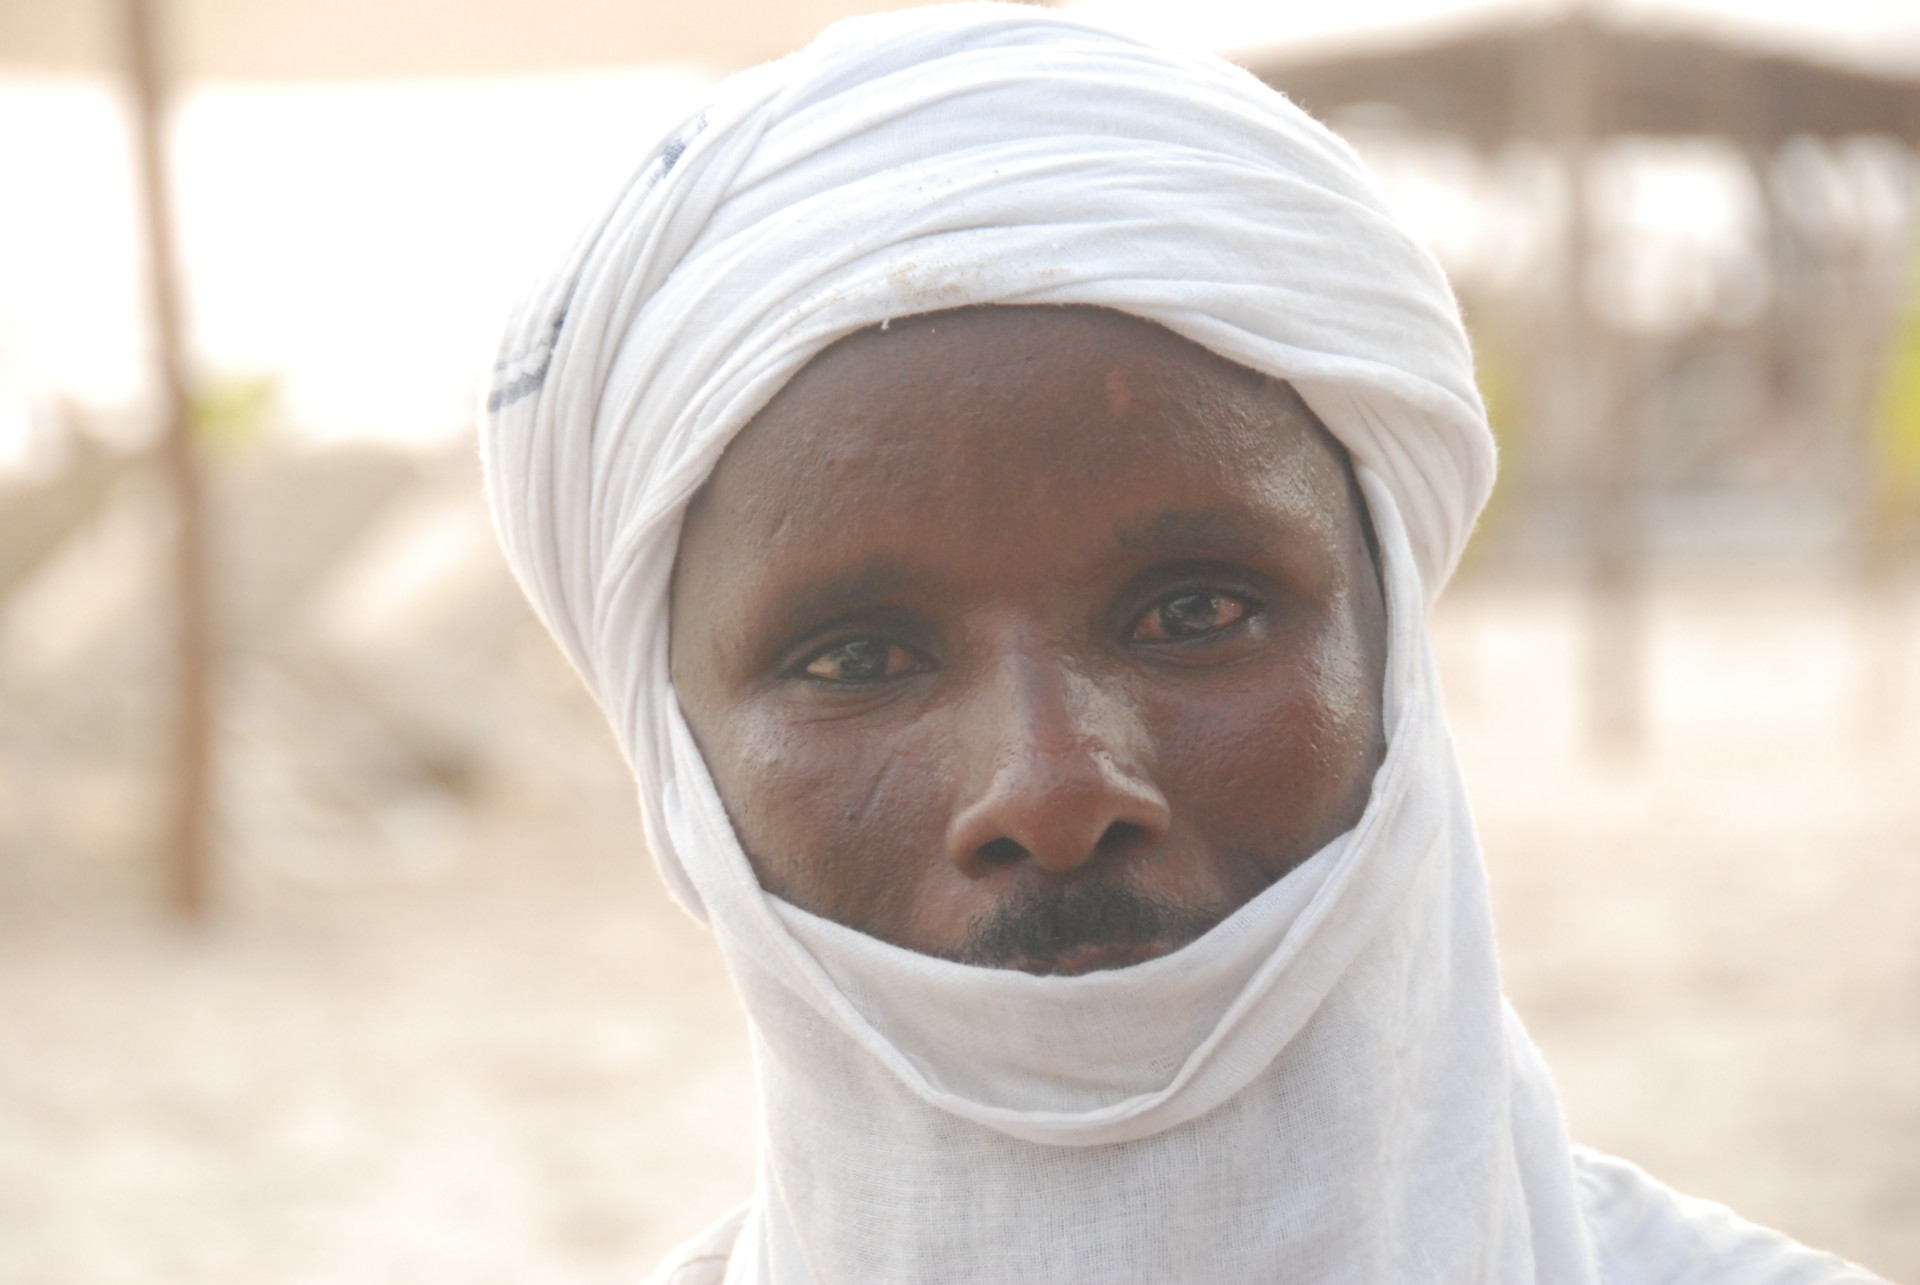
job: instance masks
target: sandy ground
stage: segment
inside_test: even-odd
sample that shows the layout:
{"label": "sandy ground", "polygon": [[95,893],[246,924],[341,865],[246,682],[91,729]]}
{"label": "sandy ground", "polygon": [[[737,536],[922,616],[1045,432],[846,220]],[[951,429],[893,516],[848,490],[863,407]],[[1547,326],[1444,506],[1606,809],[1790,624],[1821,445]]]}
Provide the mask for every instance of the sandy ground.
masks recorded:
{"label": "sandy ground", "polygon": [[[221,919],[197,936],[156,923],[137,880],[110,897],[49,868],[17,832],[0,848],[0,1285],[626,1282],[748,1190],[752,1129],[749,1069],[737,1006],[701,932],[668,904],[638,848],[632,806],[604,738],[581,734],[559,791],[503,792],[436,832],[437,860],[389,869],[345,859],[335,880],[276,858],[271,837],[234,841]],[[1863,747],[1852,615],[1844,598],[1812,588],[1763,592],[1695,584],[1666,589],[1656,614],[1652,748],[1631,763],[1604,765],[1585,752],[1576,704],[1579,614],[1566,594],[1505,588],[1460,593],[1441,618],[1440,652],[1492,870],[1509,989],[1556,1069],[1577,1136],[1638,1161],[1670,1182],[1862,1260],[1895,1280],[1920,1280],[1920,724],[1912,702],[1881,712],[1897,739]],[[61,802],[109,837],[129,833],[139,789],[110,782],[62,786]]]}

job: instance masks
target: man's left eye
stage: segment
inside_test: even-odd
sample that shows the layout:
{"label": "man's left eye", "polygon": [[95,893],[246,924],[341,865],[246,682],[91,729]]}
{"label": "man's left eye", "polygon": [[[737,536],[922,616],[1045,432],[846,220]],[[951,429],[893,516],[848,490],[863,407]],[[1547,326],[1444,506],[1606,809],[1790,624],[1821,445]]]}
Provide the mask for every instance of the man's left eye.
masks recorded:
{"label": "man's left eye", "polygon": [[809,661],[804,670],[806,676],[829,682],[851,684],[872,683],[904,675],[916,667],[915,657],[904,648],[881,638],[863,637],[848,640],[825,650]]}
{"label": "man's left eye", "polygon": [[1152,642],[1179,641],[1202,637],[1219,631],[1244,619],[1251,612],[1251,605],[1247,600],[1231,595],[1208,591],[1181,592],[1162,601],[1146,611],[1135,621],[1130,637],[1135,640]]}

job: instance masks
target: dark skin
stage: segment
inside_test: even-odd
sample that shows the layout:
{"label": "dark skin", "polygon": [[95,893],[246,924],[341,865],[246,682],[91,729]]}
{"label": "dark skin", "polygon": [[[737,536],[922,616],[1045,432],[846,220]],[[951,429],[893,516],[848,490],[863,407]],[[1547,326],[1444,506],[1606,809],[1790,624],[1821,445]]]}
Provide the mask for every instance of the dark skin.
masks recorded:
{"label": "dark skin", "polygon": [[1242,368],[1149,322],[1095,308],[985,307],[911,318],[847,337],[814,358],[736,438],[686,515],[672,590],[672,677],[686,717],[763,888],[797,906],[910,950],[983,965],[1062,974],[1125,966],[1179,949],[1357,822],[1384,751],[1380,703],[1387,629],[1364,511],[1346,455],[1288,385]]}

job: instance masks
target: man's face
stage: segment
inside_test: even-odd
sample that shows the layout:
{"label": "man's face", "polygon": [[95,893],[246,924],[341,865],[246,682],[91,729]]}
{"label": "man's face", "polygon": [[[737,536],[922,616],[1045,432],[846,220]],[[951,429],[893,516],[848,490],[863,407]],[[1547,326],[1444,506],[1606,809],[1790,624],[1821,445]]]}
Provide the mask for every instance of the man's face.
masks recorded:
{"label": "man's face", "polygon": [[1241,368],[1152,324],[1097,309],[999,307],[930,314],[848,337],[808,364],[733,442],[686,517],[672,589],[673,684],[739,836],[765,890],[805,909],[908,949],[984,965],[1066,974],[1127,965],[1179,948],[1228,915],[1359,819],[1380,755],[1385,616],[1356,488],[1343,452],[1287,385]]}

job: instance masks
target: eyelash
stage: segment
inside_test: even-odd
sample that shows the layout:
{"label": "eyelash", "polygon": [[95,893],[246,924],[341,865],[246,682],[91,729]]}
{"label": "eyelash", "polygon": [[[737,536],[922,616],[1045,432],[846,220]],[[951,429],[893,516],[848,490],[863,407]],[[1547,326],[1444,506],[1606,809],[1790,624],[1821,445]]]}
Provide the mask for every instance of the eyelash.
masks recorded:
{"label": "eyelash", "polygon": [[[1157,645],[1202,641],[1213,638],[1251,619],[1258,610],[1258,603],[1245,595],[1213,588],[1183,588],[1161,597],[1135,617],[1129,636],[1132,640]],[[1217,624],[1205,625],[1190,633],[1181,633],[1169,629],[1163,617],[1178,603],[1206,599],[1207,606],[1220,613],[1232,612],[1231,618]],[[1163,636],[1155,638],[1142,636],[1151,622],[1157,622]]]}
{"label": "eyelash", "polygon": [[[813,673],[813,666],[837,652],[863,644],[876,644],[887,650],[881,661],[890,669],[894,651],[917,660],[917,655],[912,649],[882,635],[868,634],[842,638],[810,653],[797,665],[797,677],[831,687],[869,687],[904,675],[885,673],[870,679],[854,679],[836,678]],[[917,672],[918,666],[906,672]]]}
{"label": "eyelash", "polygon": [[[1213,586],[1183,586],[1162,595],[1131,618],[1125,640],[1157,647],[1204,643],[1253,620],[1263,610],[1263,604],[1251,595]],[[862,634],[842,638],[809,652],[792,669],[793,676],[831,688],[868,688],[921,671],[925,664],[915,650],[882,634]],[[1182,636],[1142,637],[1142,624],[1159,612],[1184,599],[1204,597],[1239,606],[1239,613],[1225,623]],[[897,651],[917,663],[899,674],[885,672],[870,678],[840,678],[814,673],[812,668],[835,652],[863,644],[875,644],[887,650],[881,662],[890,671]]]}

